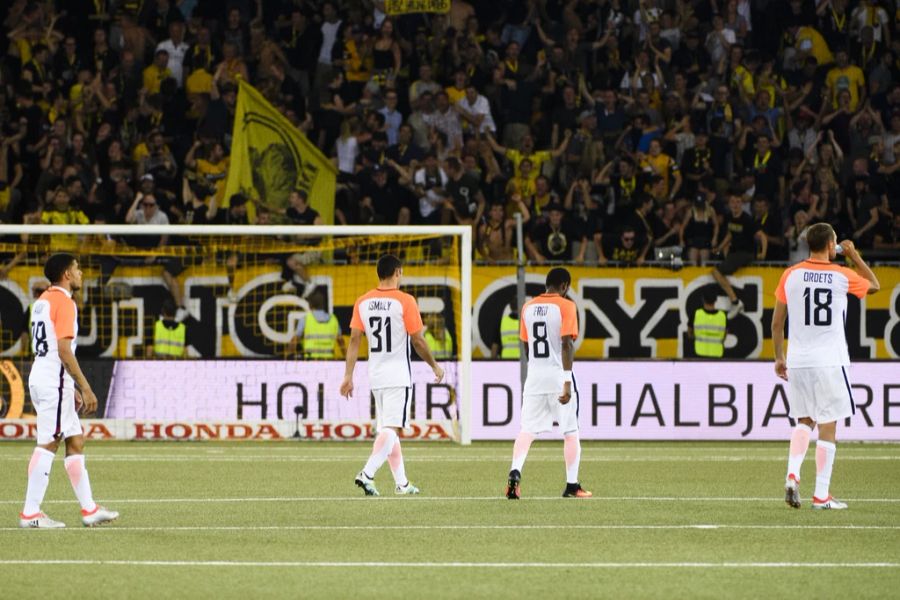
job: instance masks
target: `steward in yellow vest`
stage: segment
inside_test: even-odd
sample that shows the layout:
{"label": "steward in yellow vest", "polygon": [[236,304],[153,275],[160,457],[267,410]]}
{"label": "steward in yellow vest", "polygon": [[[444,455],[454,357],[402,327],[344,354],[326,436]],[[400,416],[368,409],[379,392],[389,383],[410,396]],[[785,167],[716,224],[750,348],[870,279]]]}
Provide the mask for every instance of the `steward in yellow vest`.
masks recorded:
{"label": "steward in yellow vest", "polygon": [[295,353],[297,340],[302,340],[302,353],[305,358],[316,360],[331,360],[339,358],[337,347],[344,353],[344,342],[340,326],[336,316],[324,310],[325,304],[324,296],[316,290],[309,298],[309,310],[299,324],[296,338],[291,343],[291,350]]}
{"label": "steward in yellow vest", "polygon": [[698,308],[694,314],[693,323],[688,333],[694,338],[694,349],[697,356],[704,358],[721,358],[724,354],[724,343],[727,332],[726,326],[727,318],[725,311],[715,309],[715,292],[705,291],[703,299],[704,303],[703,308]]}
{"label": "steward in yellow vest", "polygon": [[500,322],[500,359],[520,359],[520,322],[517,312],[511,312],[510,314],[503,316]]}
{"label": "steward in yellow vest", "polygon": [[424,334],[424,338],[435,360],[450,360],[453,356],[453,340],[445,325],[445,321],[442,315],[436,314],[428,317],[428,326]]}
{"label": "steward in yellow vest", "polygon": [[181,358],[185,356],[186,342],[186,325],[175,320],[175,308],[174,303],[170,298],[163,302],[160,318],[155,322],[152,355],[159,358]]}

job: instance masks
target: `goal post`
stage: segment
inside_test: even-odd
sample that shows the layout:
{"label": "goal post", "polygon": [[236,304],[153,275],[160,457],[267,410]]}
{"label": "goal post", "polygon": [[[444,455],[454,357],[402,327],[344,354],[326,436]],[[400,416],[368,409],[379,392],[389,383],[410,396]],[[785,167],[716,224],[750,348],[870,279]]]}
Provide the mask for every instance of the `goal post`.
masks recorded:
{"label": "goal post", "polygon": [[[160,371],[177,369],[153,354],[154,324],[167,297],[181,305],[176,320],[187,324],[185,362],[206,361],[210,367],[194,366],[199,381],[205,368],[230,367],[233,373],[250,368],[275,369],[269,362],[280,361],[285,371],[276,389],[254,384],[238,388],[245,398],[234,418],[273,418],[288,421],[311,415],[315,404],[334,404],[340,420],[361,420],[333,397],[340,381],[318,381],[302,388],[302,403],[290,408],[289,364],[331,380],[342,370],[343,354],[338,347],[332,359],[315,360],[294,334],[316,307],[335,315],[346,339],[353,300],[378,284],[374,261],[383,253],[397,253],[405,265],[401,288],[416,296],[427,327],[445,327],[452,341],[439,362],[445,364],[453,407],[452,437],[461,444],[471,444],[472,270],[473,233],[470,226],[119,225],[0,225],[0,265],[8,274],[0,283],[0,318],[4,324],[0,338],[0,358],[16,361],[24,375],[30,365],[26,316],[35,289],[41,288],[43,263],[52,252],[71,252],[82,261],[85,283],[79,301],[79,358],[115,359],[115,372],[124,373],[130,360]],[[433,409],[431,391],[413,363],[415,390],[427,390],[428,399],[415,398],[414,424]],[[198,419],[226,419],[207,406],[196,409]],[[364,348],[356,376],[356,388],[364,390],[365,352]],[[111,376],[109,398],[115,397],[117,376]],[[262,392],[264,409],[253,406]]]}

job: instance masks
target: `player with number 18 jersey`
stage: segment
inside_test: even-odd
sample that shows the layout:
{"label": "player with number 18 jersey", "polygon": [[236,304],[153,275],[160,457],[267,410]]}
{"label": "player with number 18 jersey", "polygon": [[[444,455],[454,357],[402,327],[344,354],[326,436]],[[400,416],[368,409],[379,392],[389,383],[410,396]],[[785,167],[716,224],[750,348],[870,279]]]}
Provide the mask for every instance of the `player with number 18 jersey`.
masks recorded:
{"label": "player with number 18 jersey", "polygon": [[[801,468],[813,429],[818,428],[816,453],[817,475],[812,507],[816,509],[844,509],[848,505],[833,498],[829,493],[832,468],[836,451],[836,423],[856,413],[847,371],[850,363],[844,328],[849,294],[861,299],[879,288],[878,280],[859,255],[851,241],[844,241],[838,246],[833,228],[828,223],[818,223],[807,228],[806,236],[810,251],[809,258],[790,267],[783,273],[775,292],[776,303],[772,319],[772,338],[776,356],[775,370],[777,375],[788,381],[790,416],[798,422],[792,433],[785,486],[785,502],[796,509],[801,506],[799,490]],[[832,262],[839,250],[856,265],[856,271]],[[790,326],[786,357],[784,351],[784,326]]]}

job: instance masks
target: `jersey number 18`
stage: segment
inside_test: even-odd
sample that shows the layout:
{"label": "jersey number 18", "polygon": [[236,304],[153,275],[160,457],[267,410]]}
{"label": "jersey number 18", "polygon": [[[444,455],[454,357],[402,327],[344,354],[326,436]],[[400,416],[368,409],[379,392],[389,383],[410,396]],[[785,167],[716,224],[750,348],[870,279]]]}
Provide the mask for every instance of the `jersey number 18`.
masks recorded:
{"label": "jersey number 18", "polygon": [[805,325],[809,326],[812,319],[812,324],[818,326],[831,326],[832,318],[831,304],[832,300],[832,290],[825,288],[805,288],[804,293],[805,321]]}

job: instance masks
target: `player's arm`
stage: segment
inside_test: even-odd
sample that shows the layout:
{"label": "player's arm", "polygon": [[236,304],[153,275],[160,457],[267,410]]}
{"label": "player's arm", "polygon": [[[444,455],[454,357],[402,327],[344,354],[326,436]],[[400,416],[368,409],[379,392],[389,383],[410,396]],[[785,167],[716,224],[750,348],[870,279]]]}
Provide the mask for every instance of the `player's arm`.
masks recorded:
{"label": "player's arm", "polygon": [[849,240],[845,240],[840,244],[844,251],[844,254],[852,261],[859,271],[860,275],[869,282],[868,294],[874,293],[880,290],[880,284],[876,276],[869,266],[865,262],[857,251],[853,242]]}
{"label": "player's arm", "polygon": [[571,398],[572,374],[572,370],[574,359],[574,338],[570,335],[564,335],[561,339],[561,356],[565,379],[564,384],[563,391],[559,398],[560,404],[567,404]]}
{"label": "player's arm", "polygon": [[787,317],[787,304],[777,299],[775,306],[772,319],[771,332],[771,337],[773,341],[775,357],[775,371],[777,376],[787,381],[786,362],[784,352],[784,329]]}
{"label": "player's arm", "polygon": [[71,348],[72,337],[58,338],[58,352],[60,360],[67,372],[73,379],[80,390],[85,414],[93,413],[97,408],[97,399],[81,369],[75,356]]}
{"label": "player's arm", "polygon": [[411,335],[411,339],[412,345],[419,357],[423,359],[432,369],[435,375],[435,383],[439,383],[442,381],[444,374],[442,367],[437,363],[433,356],[423,335],[423,328]]}
{"label": "player's arm", "polygon": [[351,328],[350,342],[346,352],[345,367],[345,374],[340,389],[340,394],[348,399],[352,396],[353,386],[353,374],[358,357],[361,340],[363,335],[363,331],[355,328]]}

